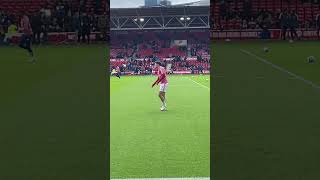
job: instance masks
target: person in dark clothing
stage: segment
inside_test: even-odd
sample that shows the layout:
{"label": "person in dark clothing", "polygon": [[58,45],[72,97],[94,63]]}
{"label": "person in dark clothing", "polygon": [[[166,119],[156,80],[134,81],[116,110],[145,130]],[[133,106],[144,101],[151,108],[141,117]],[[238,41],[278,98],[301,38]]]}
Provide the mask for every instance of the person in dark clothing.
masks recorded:
{"label": "person in dark clothing", "polygon": [[252,12],[252,4],[251,0],[244,0],[243,7],[243,19],[247,21],[250,19]]}
{"label": "person in dark clothing", "polygon": [[72,27],[73,31],[75,31],[77,35],[77,42],[80,43],[81,37],[82,32],[81,31],[80,19],[79,12],[77,12],[73,15],[72,20]]}
{"label": "person in dark clothing", "polygon": [[282,29],[281,34],[281,38],[284,40],[286,40],[286,36],[287,32],[289,19],[289,15],[287,10],[283,10],[285,11],[281,13],[279,18],[281,29]]}
{"label": "person in dark clothing", "polygon": [[225,20],[226,20],[228,12],[227,14],[227,2],[225,0],[221,0],[223,1],[220,1],[220,7],[219,5],[220,9],[220,15],[224,21]]}
{"label": "person in dark clothing", "polygon": [[33,35],[34,43],[36,44],[40,44],[41,40],[40,37],[42,30],[43,22],[42,24],[41,14],[39,13],[35,13],[33,17],[32,15],[31,22],[31,26],[33,30]]}
{"label": "person in dark clothing", "polygon": [[101,0],[96,0],[95,5],[96,3],[95,8],[95,14],[99,14],[100,12],[99,11],[101,8],[102,4]]}
{"label": "person in dark clothing", "polygon": [[5,32],[3,28],[4,27],[0,25],[0,44],[1,46],[4,42],[5,36]]}
{"label": "person in dark clothing", "polygon": [[291,35],[291,39],[293,40],[295,39],[299,39],[296,29],[298,26],[299,25],[297,13],[296,15],[295,11],[292,11],[289,16],[289,24],[288,22],[289,26]]}
{"label": "person in dark clothing", "polygon": [[85,42],[86,40],[87,37],[87,42],[89,45],[90,39],[91,21],[89,16],[85,13],[84,13],[80,20],[81,32],[82,37],[82,41]]}
{"label": "person in dark clothing", "polygon": [[320,14],[318,14],[316,18],[316,22],[317,32],[318,40],[320,37]]}
{"label": "person in dark clothing", "polygon": [[101,17],[99,17],[98,22],[98,27],[102,35],[102,38],[105,42],[107,39],[107,30],[108,32],[107,21],[108,21],[106,13],[103,13],[105,14]]}
{"label": "person in dark clothing", "polygon": [[29,52],[30,57],[32,58],[30,62],[34,63],[36,62],[35,59],[33,50],[32,45],[32,37],[33,31],[31,26],[29,16],[28,18],[27,13],[24,13],[24,14],[21,19],[20,24],[20,29],[23,34],[22,34],[19,45],[20,48],[24,49]]}

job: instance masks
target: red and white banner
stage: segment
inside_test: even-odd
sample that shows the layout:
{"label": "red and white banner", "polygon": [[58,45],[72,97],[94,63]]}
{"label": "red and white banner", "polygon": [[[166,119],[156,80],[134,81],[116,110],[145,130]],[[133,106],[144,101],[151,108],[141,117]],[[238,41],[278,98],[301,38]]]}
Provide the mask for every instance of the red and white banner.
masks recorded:
{"label": "red and white banner", "polygon": [[[70,42],[77,41],[78,35],[77,37],[77,33],[73,32],[63,32],[59,33],[48,33],[48,41],[54,43]],[[99,32],[92,32],[90,35],[90,39],[91,41],[95,41],[99,39],[98,37],[101,37],[101,33]],[[12,39],[13,43],[18,43],[22,34],[20,33],[16,33],[18,34],[13,35]]]}
{"label": "red and white banner", "polygon": [[[173,71],[173,74],[190,74],[193,72],[191,71]],[[203,74],[210,74],[210,71],[206,70],[205,71],[204,69]],[[193,71],[197,74],[198,74],[200,73],[196,70]]]}
{"label": "red and white banner", "polygon": [[175,40],[172,42],[172,46],[187,46],[188,42],[187,44],[187,40]]}

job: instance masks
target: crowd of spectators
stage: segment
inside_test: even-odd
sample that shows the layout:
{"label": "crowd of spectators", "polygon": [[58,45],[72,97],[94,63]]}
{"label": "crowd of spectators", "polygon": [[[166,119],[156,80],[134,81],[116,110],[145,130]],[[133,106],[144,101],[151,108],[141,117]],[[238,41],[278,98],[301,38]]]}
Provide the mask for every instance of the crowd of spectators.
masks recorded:
{"label": "crowd of spectators", "polygon": [[[174,59],[172,60],[164,60],[160,62],[162,62],[162,66],[170,69],[171,70],[167,72],[172,74],[174,72],[188,71],[192,74],[202,74],[206,72],[204,71],[210,71],[210,59],[200,59],[194,60],[178,59]],[[147,75],[152,74],[152,71],[154,67],[154,60],[149,58],[146,58],[142,60],[131,60],[123,61],[120,63],[111,62],[110,71],[110,73],[113,69],[117,69],[118,66],[119,68],[121,73],[124,74],[132,74],[141,75],[139,74]]]}
{"label": "crowd of spectators", "polygon": [[102,34],[101,40],[106,40],[107,36],[108,26],[108,20],[107,9],[103,9],[102,7],[109,7],[106,5],[102,6],[102,3],[106,3],[106,1],[100,0],[95,0],[95,6],[90,9],[86,7],[87,0],[80,0],[76,4],[71,0],[56,0],[55,2],[49,1],[41,8],[37,10],[31,11],[25,10],[19,14],[14,14],[4,10],[0,11],[0,41],[7,43],[11,36],[19,31],[19,27],[20,19],[23,14],[28,14],[30,21],[34,34],[34,43],[38,43],[46,41],[48,33],[53,32],[76,32],[78,36],[78,42],[83,41],[89,42],[89,36],[91,32],[101,32]]}
{"label": "crowd of spectators", "polygon": [[[216,4],[219,10],[219,17],[213,17],[212,22],[213,28],[218,30],[237,29],[265,29],[276,28],[280,29],[286,24],[290,24],[290,23],[296,27],[307,28],[305,29],[313,28],[317,28],[317,20],[319,17],[319,15],[315,15],[313,19],[302,19],[295,10],[295,8],[289,9],[290,8],[277,9],[274,11],[269,10],[266,8],[259,8],[254,11],[253,8],[252,0],[240,0],[237,2],[241,2],[242,6],[231,6],[231,1],[227,0],[219,0]],[[294,1],[287,0],[286,4],[287,3],[294,3]],[[283,14],[289,18],[284,19]],[[235,28],[231,26],[237,24]]]}
{"label": "crowd of spectators", "polygon": [[188,40],[170,40],[165,33],[157,35],[152,34],[152,35],[146,33],[146,38],[132,38],[130,35],[125,37],[127,41],[122,41],[120,37],[111,39],[111,48],[110,59],[116,60],[111,63],[111,70],[119,67],[122,72],[131,72],[135,74],[151,74],[154,61],[161,61],[165,68],[169,63],[171,71],[190,71],[193,73],[202,73],[210,68],[210,49],[207,41],[201,40],[201,35],[197,36],[188,34],[188,37],[180,37]]}

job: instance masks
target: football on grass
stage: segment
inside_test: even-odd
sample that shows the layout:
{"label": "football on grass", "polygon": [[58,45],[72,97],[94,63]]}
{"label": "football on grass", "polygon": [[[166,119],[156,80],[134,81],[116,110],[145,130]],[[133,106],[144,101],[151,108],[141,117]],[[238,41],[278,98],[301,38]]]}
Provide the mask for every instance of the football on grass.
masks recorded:
{"label": "football on grass", "polygon": [[309,64],[310,63],[315,63],[316,62],[316,58],[314,56],[310,56],[307,58]]}

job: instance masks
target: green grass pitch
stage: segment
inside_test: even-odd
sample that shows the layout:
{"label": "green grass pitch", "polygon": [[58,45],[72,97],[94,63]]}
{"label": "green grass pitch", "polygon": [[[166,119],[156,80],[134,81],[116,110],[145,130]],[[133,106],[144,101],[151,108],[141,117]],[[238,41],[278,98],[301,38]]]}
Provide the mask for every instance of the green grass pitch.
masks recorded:
{"label": "green grass pitch", "polygon": [[[296,42],[292,43],[273,41],[250,41],[248,42],[214,42],[212,46],[214,79],[214,94],[213,98],[214,110],[213,117],[214,127],[213,131],[214,137],[214,148],[211,153],[215,157],[213,167],[215,172],[214,177],[220,180],[299,180],[311,180],[319,178],[320,144],[320,89],[306,82],[310,81],[315,85],[320,85],[320,42]],[[314,64],[307,64],[307,57],[313,55],[319,60]],[[263,47],[268,47],[271,52],[265,53]],[[244,50],[250,54],[241,51]]]}
{"label": "green grass pitch", "polygon": [[[214,90],[213,103],[214,107],[213,120],[214,147],[211,152],[215,163],[210,166],[214,168],[214,178],[221,180],[271,180],[285,180],[316,179],[318,175],[320,124],[319,104],[320,100],[319,90],[304,81],[261,61],[263,59],[317,85],[320,85],[320,63],[319,42],[268,42],[254,41],[252,42],[233,42],[229,43],[215,42],[212,46],[213,52]],[[38,63],[34,65],[26,62],[28,58],[26,52],[15,47],[0,47],[0,78],[1,82],[0,119],[0,167],[1,171],[0,179],[12,180],[21,179],[39,179],[43,180],[60,179],[75,179],[80,180],[105,178],[106,166],[105,159],[100,158],[105,156],[107,107],[106,48],[102,46],[80,46],[76,47],[58,46],[35,47]],[[185,177],[209,177],[209,97],[209,90],[203,86],[209,86],[208,76],[170,76],[168,94],[168,112],[160,112],[160,103],[157,96],[157,87],[152,90],[150,86],[155,77],[122,77],[122,79],[111,78],[111,178]],[[319,59],[315,64],[307,64],[307,58],[311,54]],[[270,53],[263,52],[263,47],[269,47]],[[255,56],[241,52],[242,48]]]}
{"label": "green grass pitch", "polygon": [[110,139],[111,143],[111,178],[166,178],[189,177],[210,177],[210,77],[207,75],[199,75],[195,76],[187,75],[170,75],[168,80],[169,84],[167,94],[167,101],[168,111],[160,112],[160,101],[158,97],[159,86],[151,88],[151,84],[156,80],[156,76],[124,76],[120,79],[115,77],[111,77],[110,87],[111,135]]}
{"label": "green grass pitch", "polygon": [[107,50],[106,45],[93,45],[89,46],[48,46],[34,47],[37,63],[32,64],[26,61],[29,60],[27,52],[17,47],[0,47],[0,90],[1,94],[0,103],[0,172],[0,179],[13,180],[29,179],[38,180],[82,180],[105,179],[107,170],[106,157],[107,97]]}

